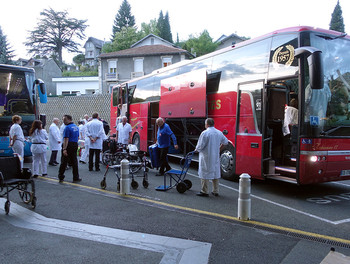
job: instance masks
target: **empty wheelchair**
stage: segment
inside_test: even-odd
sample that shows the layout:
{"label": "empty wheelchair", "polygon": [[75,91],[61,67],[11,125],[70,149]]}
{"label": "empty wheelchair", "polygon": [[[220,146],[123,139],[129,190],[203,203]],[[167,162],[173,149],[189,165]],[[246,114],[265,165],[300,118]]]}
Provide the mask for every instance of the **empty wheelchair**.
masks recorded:
{"label": "empty wheelchair", "polygon": [[[164,173],[164,185],[161,185],[156,188],[157,191],[166,191],[174,187],[176,187],[176,189],[179,193],[183,193],[187,190],[191,189],[192,185],[192,182],[186,178],[187,173],[193,157],[194,151],[186,154],[186,156],[180,160],[180,164],[182,168],[181,170],[172,169]],[[167,180],[169,177],[169,183],[167,186]]]}
{"label": "empty wheelchair", "polygon": [[0,197],[6,197],[6,202],[4,208],[7,215],[10,210],[10,204],[9,193],[13,190],[17,189],[20,197],[25,204],[30,204],[34,210],[36,206],[35,185],[30,169],[24,167],[22,171],[21,168],[20,159],[17,155],[13,157],[0,157]]}

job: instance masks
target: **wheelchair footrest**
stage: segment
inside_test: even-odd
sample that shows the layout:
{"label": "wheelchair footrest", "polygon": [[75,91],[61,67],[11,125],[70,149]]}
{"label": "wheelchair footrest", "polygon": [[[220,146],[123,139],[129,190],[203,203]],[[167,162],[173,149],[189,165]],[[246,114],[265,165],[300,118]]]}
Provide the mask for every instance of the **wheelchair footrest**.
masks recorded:
{"label": "wheelchair footrest", "polygon": [[172,188],[171,186],[167,185],[161,185],[157,187],[154,189],[157,191],[166,191]]}

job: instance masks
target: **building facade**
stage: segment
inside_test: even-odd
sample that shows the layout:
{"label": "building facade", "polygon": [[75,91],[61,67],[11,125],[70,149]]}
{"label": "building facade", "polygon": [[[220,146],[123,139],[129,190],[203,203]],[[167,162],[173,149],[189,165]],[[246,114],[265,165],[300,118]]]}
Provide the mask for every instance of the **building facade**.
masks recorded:
{"label": "building facade", "polygon": [[191,58],[192,54],[185,50],[179,48],[155,35],[151,34],[132,45],[130,49],[114,52],[102,54],[99,57],[99,70],[100,90],[104,93],[109,93],[114,85],[128,81],[131,79],[151,73],[155,70]]}
{"label": "building facade", "polygon": [[61,69],[55,61],[56,60],[50,59],[33,59],[33,58],[28,60],[20,59],[19,64],[20,62],[20,66],[34,68],[35,72],[36,78],[39,79],[43,80],[46,86],[48,96],[49,95],[56,95],[56,84],[51,80],[54,78],[58,78],[62,76],[62,71]]}
{"label": "building facade", "polygon": [[86,65],[90,67],[97,68],[98,66],[98,57],[101,53],[102,48],[104,43],[104,41],[91,37],[89,37],[84,46],[85,52],[85,60],[83,65]]}

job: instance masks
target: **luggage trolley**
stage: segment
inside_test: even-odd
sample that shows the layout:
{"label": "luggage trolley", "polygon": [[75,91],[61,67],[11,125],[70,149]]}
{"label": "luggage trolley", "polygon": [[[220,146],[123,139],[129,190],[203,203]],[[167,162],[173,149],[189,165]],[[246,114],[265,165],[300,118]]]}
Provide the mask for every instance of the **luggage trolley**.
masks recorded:
{"label": "luggage trolley", "polygon": [[[142,184],[144,188],[148,188],[149,185],[147,171],[148,173],[149,162],[146,157],[146,153],[143,151],[131,151],[128,153],[124,153],[123,152],[124,156],[120,161],[125,158],[129,160],[129,171],[131,175],[131,186],[133,189],[137,189],[139,185],[137,181],[134,178],[134,174],[138,172],[139,170],[143,169],[143,180]],[[120,162],[118,163],[120,164],[107,164],[106,167],[106,171],[102,180],[100,183],[100,188],[105,189],[107,185],[106,184],[106,177],[108,172],[110,168],[113,169],[115,174],[117,178],[117,191],[120,191],[120,177],[118,171],[119,170],[121,166]]]}
{"label": "luggage trolley", "polygon": [[24,167],[21,171],[20,157],[15,154],[15,157],[0,157],[0,197],[6,197],[6,201],[4,207],[6,214],[9,214],[10,208],[10,204],[9,193],[13,190],[17,189],[20,197],[25,204],[30,204],[34,210],[36,206],[35,185],[30,169]]}
{"label": "luggage trolley", "polygon": [[[157,191],[166,191],[176,186],[176,188],[179,193],[183,193],[187,190],[191,189],[192,185],[192,183],[190,180],[186,179],[187,172],[191,163],[193,154],[196,153],[193,151],[188,153],[187,153],[185,157],[180,160],[180,164],[182,168],[181,170],[172,169],[164,173],[164,185],[161,185],[156,188]],[[169,177],[169,185],[166,184],[167,180],[167,177]],[[173,181],[174,179],[175,183],[173,185]]]}

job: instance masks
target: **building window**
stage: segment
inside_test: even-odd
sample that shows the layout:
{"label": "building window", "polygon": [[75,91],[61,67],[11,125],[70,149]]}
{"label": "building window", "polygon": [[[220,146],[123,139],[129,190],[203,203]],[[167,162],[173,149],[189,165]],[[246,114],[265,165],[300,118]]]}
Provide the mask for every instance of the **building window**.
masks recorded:
{"label": "building window", "polygon": [[172,64],[172,57],[161,57],[162,61],[162,66],[165,67],[166,67]]}
{"label": "building window", "polygon": [[151,45],[154,45],[154,38],[151,38]]}
{"label": "building window", "polygon": [[108,73],[116,73],[117,71],[117,61],[115,60],[109,60],[108,63]]}

